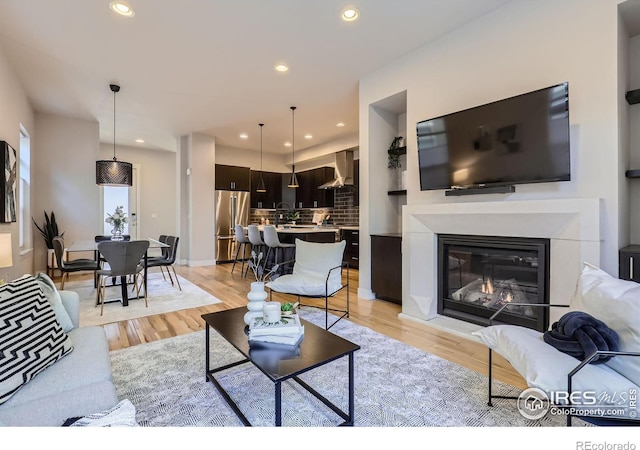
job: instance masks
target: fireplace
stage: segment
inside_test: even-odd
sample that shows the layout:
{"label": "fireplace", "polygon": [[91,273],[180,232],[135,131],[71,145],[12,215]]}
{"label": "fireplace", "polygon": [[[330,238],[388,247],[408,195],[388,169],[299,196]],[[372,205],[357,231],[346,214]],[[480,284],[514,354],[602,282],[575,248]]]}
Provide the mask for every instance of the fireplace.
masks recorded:
{"label": "fireplace", "polygon": [[[489,325],[489,319],[496,311],[507,303],[530,303],[549,304],[549,239],[535,238],[438,234],[438,314],[481,325]],[[513,306],[504,310],[495,323],[505,323],[523,326],[542,331],[548,329],[549,315],[549,307]]]}

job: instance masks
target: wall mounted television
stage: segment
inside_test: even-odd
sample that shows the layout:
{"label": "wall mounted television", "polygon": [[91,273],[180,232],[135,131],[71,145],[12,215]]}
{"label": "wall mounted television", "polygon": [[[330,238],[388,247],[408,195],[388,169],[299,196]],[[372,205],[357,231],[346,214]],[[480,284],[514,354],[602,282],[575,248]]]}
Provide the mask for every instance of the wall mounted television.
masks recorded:
{"label": "wall mounted television", "polygon": [[429,190],[465,188],[480,188],[542,182],[570,181],[570,138],[568,82],[560,84],[417,123],[417,135],[419,170],[421,190]]}

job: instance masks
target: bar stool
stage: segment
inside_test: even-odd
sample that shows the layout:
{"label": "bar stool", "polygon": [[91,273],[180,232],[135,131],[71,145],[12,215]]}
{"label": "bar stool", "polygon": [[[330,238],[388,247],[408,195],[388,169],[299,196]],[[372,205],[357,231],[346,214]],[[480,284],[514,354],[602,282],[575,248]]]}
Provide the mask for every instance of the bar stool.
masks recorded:
{"label": "bar stool", "polygon": [[265,259],[265,263],[269,260],[269,256],[272,249],[274,250],[274,260],[273,265],[278,264],[278,249],[283,249],[283,253],[285,248],[295,248],[295,244],[291,243],[282,243],[279,238],[276,228],[272,225],[265,226],[263,231],[265,244],[268,246],[267,256]]}
{"label": "bar stool", "polygon": [[231,273],[233,273],[236,263],[241,250],[242,249],[242,258],[241,274],[244,274],[245,257],[246,251],[246,246],[251,244],[248,238],[244,232],[244,228],[239,224],[235,224],[235,237],[237,249]]}
{"label": "bar stool", "polygon": [[[257,225],[248,225],[248,240],[250,241],[251,247],[252,252],[255,251],[257,255],[262,251],[266,245],[261,236],[259,229]],[[247,265],[246,271],[248,271],[249,266]]]}

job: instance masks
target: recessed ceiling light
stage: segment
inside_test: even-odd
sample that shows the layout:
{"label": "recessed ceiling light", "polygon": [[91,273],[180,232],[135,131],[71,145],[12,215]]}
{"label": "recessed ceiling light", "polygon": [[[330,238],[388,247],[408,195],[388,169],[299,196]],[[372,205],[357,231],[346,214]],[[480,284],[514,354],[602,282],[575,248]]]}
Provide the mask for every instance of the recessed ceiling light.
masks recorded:
{"label": "recessed ceiling light", "polygon": [[116,1],[112,1],[110,4],[110,8],[115,12],[123,16],[128,17],[134,17],[135,13],[131,6],[128,3],[121,0]]}
{"label": "recessed ceiling light", "polygon": [[242,139],[248,139],[248,134],[246,133],[242,133],[238,136]]}
{"label": "recessed ceiling light", "polygon": [[279,72],[287,72],[289,69],[287,65],[283,64],[279,64],[275,66],[274,69]]}
{"label": "recessed ceiling light", "polygon": [[340,16],[343,21],[348,21],[346,22],[355,21],[359,16],[359,12],[356,8],[348,7],[350,8],[346,8],[342,11]]}
{"label": "recessed ceiling light", "polygon": [[343,127],[346,125],[342,122],[339,122],[335,125],[338,127]]}
{"label": "recessed ceiling light", "polygon": [[314,137],[310,134],[305,134],[304,137],[306,139],[311,139]]}
{"label": "recessed ceiling light", "polygon": [[146,142],[142,139],[136,139],[135,142],[139,143],[143,143]]}
{"label": "recessed ceiling light", "polygon": [[285,142],[284,145],[286,147],[291,147],[292,144],[289,142]]}

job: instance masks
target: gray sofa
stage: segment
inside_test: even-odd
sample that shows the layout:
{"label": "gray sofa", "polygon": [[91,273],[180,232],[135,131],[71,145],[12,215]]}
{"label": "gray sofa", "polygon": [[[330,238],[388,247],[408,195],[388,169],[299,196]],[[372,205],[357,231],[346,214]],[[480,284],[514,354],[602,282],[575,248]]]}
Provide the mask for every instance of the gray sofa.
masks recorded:
{"label": "gray sofa", "polygon": [[67,333],[73,343],[73,351],[40,373],[26,384],[7,401],[0,405],[0,425],[9,426],[60,426],[69,418],[82,416],[107,410],[115,406],[118,402],[115,387],[111,380],[111,366],[107,340],[103,329],[97,326],[79,327],[79,295],[72,291],[59,291],[64,306],[73,322],[74,328]]}

